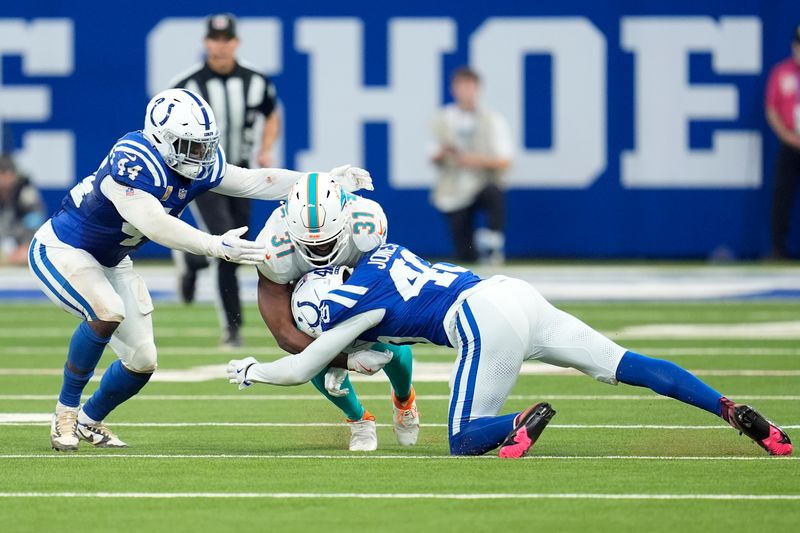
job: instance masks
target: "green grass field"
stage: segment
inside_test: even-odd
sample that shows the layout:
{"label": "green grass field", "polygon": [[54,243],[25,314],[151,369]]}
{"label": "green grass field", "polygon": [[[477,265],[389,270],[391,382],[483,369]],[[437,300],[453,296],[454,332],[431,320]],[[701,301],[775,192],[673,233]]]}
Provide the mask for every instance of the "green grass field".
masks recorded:
{"label": "green grass field", "polygon": [[[106,422],[132,446],[124,451],[95,450],[86,445],[73,455],[50,451],[47,421],[0,423],[0,531],[58,531],[62,528],[122,531],[370,530],[391,531],[741,531],[759,529],[796,532],[800,518],[800,462],[794,458],[772,458],[713,416],[634,387],[602,385],[582,376],[521,376],[504,411],[518,410],[543,399],[551,402],[558,413],[527,460],[503,461],[493,456],[451,459],[446,453],[447,382],[419,382],[416,387],[423,425],[417,447],[400,448],[391,431],[389,388],[383,380],[356,383],[363,402],[378,418],[380,445],[378,452],[355,454],[347,451],[348,432],[339,413],[308,385],[294,388],[254,387],[239,393],[220,373],[218,380],[151,383],[135,398],[115,411]],[[716,337],[712,338],[614,338],[631,349],[672,360],[703,375],[703,379],[733,399],[750,402],[800,440],[800,346],[797,339]],[[53,306],[4,303],[0,316],[0,419],[9,420],[8,414],[50,413],[59,389],[66,344],[76,321]],[[209,306],[184,307],[157,303],[155,319],[161,371],[176,371],[208,365],[224,365],[232,356],[255,355],[264,361],[280,354],[253,307],[247,308],[246,348],[237,352],[219,352],[215,311]],[[800,302],[572,304],[562,306],[603,332],[644,324],[712,324],[793,321],[800,317]],[[418,363],[454,361],[452,351],[420,346],[414,352]],[[103,369],[114,359],[109,351],[100,363]]]}

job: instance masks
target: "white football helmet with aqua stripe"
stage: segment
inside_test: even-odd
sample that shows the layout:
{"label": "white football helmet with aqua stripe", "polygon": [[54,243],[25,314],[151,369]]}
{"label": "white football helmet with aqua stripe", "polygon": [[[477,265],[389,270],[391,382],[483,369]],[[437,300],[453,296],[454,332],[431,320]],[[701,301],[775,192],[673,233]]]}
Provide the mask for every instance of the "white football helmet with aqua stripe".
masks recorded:
{"label": "white football helmet with aqua stripe", "polygon": [[344,250],[350,236],[349,227],[349,213],[346,207],[347,198],[343,189],[328,173],[313,172],[305,175],[297,181],[289,193],[285,206],[286,215],[284,219],[289,237],[299,254],[313,266],[327,266],[335,263]]}

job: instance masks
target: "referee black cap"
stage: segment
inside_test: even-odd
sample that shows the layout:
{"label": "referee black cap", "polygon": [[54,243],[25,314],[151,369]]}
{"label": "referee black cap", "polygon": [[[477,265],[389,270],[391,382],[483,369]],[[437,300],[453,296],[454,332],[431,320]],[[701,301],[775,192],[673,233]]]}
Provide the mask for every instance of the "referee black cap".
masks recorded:
{"label": "referee black cap", "polygon": [[211,15],[207,18],[207,27],[206,38],[210,39],[221,38],[230,40],[236,37],[236,17],[230,13],[219,13]]}

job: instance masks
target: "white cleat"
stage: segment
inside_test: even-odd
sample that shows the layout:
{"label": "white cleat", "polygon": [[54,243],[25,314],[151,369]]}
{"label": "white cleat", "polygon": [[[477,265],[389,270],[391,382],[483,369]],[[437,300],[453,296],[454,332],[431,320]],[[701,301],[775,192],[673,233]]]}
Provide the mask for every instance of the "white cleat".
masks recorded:
{"label": "white cleat", "polygon": [[120,439],[108,428],[102,422],[95,424],[87,424],[77,423],[77,433],[80,438],[99,448],[126,448],[129,446]]}
{"label": "white cleat", "polygon": [[79,439],[77,432],[77,409],[67,409],[53,415],[51,425],[51,436],[50,434],[52,448],[58,451],[78,451]]}
{"label": "white cleat", "polygon": [[356,421],[348,420],[348,425],[350,426],[351,436],[349,447],[349,451],[374,451],[378,448],[378,443],[375,419],[370,412],[365,410],[364,414],[361,420]]}
{"label": "white cleat", "polygon": [[392,392],[393,409],[393,430],[396,436],[398,443],[403,446],[410,446],[416,444],[418,438],[420,426],[419,415],[415,400],[415,394],[413,386],[409,398],[404,402],[399,402],[395,396],[394,392]]}

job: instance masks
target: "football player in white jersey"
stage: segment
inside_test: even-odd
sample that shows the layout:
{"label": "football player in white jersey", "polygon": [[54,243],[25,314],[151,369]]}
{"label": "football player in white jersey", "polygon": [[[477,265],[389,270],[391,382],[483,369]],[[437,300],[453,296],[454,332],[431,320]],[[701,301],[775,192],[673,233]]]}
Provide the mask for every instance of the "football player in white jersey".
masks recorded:
{"label": "football player in white jersey", "polygon": [[[330,265],[355,265],[362,256],[385,242],[387,231],[387,218],[377,202],[346,192],[328,173],[310,173],[303,176],[290,191],[285,204],[274,210],[256,241],[267,249],[266,261],[257,266],[259,272],[258,303],[263,319],[275,337],[280,347],[290,353],[299,353],[314,340],[296,328],[290,307],[293,283],[311,270]],[[392,383],[393,425],[398,442],[403,445],[415,444],[418,436],[419,420],[411,379],[412,369],[412,355],[409,347],[375,343],[364,348],[379,351],[389,351],[394,356],[384,370]],[[351,430],[350,451],[371,451],[377,448],[378,443],[374,416],[362,406],[343,368],[331,368],[320,373],[311,381],[317,389],[344,412]],[[338,363],[344,368],[345,361],[343,357]]]}
{"label": "football player in white jersey", "polygon": [[[226,163],[224,152],[218,147],[219,133],[211,107],[198,95],[185,89],[171,89],[158,94],[147,105],[143,130],[128,133],[116,142],[96,172],[77,184],[66,196],[59,211],[38,230],[29,248],[29,266],[43,291],[54,303],[82,320],[70,339],[61,392],[51,424],[51,445],[59,451],[77,450],[80,438],[98,447],[126,447],[125,443],[102,423],[105,417],[116,407],[140,391],[157,367],[151,316],[153,305],[143,280],[133,269],[129,254],[150,240],[170,248],[245,264],[263,263],[266,251],[262,244],[242,239],[247,227],[235,229],[221,235],[209,235],[181,221],[178,217],[192,199],[210,190],[225,195],[270,200],[283,199],[302,173],[281,169],[245,169]],[[97,390],[81,408],[80,397],[108,343],[119,357],[106,371]],[[367,172],[342,166],[333,175],[349,188],[372,187]]]}

